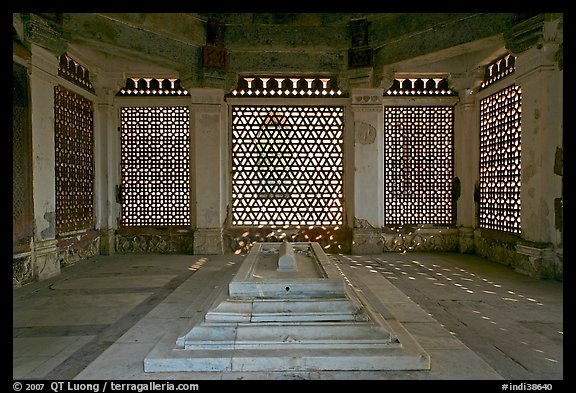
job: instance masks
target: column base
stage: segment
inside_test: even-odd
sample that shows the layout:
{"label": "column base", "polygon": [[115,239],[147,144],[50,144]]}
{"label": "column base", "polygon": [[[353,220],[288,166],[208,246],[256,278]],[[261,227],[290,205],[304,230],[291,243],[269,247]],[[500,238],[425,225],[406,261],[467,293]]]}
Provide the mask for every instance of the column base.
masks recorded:
{"label": "column base", "polygon": [[111,255],[115,254],[115,229],[100,229],[100,253],[103,255]]}
{"label": "column base", "polygon": [[381,233],[375,229],[354,228],[353,232],[352,251],[353,254],[363,255],[370,254],[381,254],[384,248],[383,239]]}
{"label": "column base", "polygon": [[194,254],[215,255],[220,255],[224,254],[223,241],[223,234],[221,228],[199,228],[194,233]]}
{"label": "column base", "polygon": [[56,239],[49,239],[51,240],[37,241],[34,242],[34,251],[33,266],[32,268],[34,277],[36,281],[41,281],[54,276],[60,273],[60,265],[58,256],[57,241]]}
{"label": "column base", "polygon": [[474,245],[474,229],[470,227],[459,227],[459,252],[465,254],[472,254],[475,252]]}

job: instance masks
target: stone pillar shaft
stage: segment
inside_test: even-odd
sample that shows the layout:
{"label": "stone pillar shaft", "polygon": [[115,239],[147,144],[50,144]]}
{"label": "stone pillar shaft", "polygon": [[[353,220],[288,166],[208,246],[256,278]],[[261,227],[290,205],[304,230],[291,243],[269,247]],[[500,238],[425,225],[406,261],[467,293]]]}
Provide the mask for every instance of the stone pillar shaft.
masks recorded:
{"label": "stone pillar shaft", "polygon": [[[470,228],[477,225],[477,217],[475,216],[474,193],[474,186],[478,179],[478,148],[478,123],[474,103],[462,102],[455,107],[454,157],[454,176],[459,178],[460,182],[460,195],[457,201],[453,202],[457,204],[457,216],[456,225]],[[463,93],[467,94],[468,88]]]}
{"label": "stone pillar shaft", "polygon": [[57,256],[56,227],[55,165],[54,125],[54,88],[57,84],[58,66],[58,60],[56,56],[41,47],[31,44],[31,62],[30,85],[32,116],[31,120],[32,130],[32,158],[34,214],[34,262],[33,271],[35,280],[43,280],[59,273],[60,267]]}
{"label": "stone pillar shaft", "polygon": [[352,109],[354,129],[354,165],[355,169],[354,176],[354,216],[359,219],[366,220],[374,227],[383,227],[384,211],[384,195],[383,182],[384,176],[383,151],[384,125],[382,100],[383,89],[378,88],[374,89],[352,89]]}
{"label": "stone pillar shaft", "polygon": [[119,204],[117,200],[117,187],[120,183],[119,172],[120,150],[116,109],[113,105],[112,100],[114,92],[112,89],[100,89],[99,101],[95,107],[94,133],[95,137],[95,183],[96,199],[95,203],[96,221],[96,228],[100,230],[101,241],[99,250],[104,254],[111,254],[115,252],[114,232],[117,227],[117,220],[119,216]]}
{"label": "stone pillar shaft", "polygon": [[194,254],[223,254],[222,227],[226,217],[228,168],[227,110],[223,101],[224,91],[219,89],[191,89],[192,102],[191,109],[191,131],[193,158],[193,169],[195,204],[196,208],[195,219],[196,229],[194,239]]}
{"label": "stone pillar shaft", "polygon": [[521,160],[522,170],[521,187],[522,215],[521,219],[522,237],[529,241],[557,244],[561,242],[561,231],[555,224],[555,199],[562,196],[562,177],[554,173],[556,149],[562,146],[563,92],[563,78],[553,61],[546,52],[549,48],[545,45],[540,48],[532,48],[519,55],[516,61],[516,79],[522,90],[521,142],[522,146]]}

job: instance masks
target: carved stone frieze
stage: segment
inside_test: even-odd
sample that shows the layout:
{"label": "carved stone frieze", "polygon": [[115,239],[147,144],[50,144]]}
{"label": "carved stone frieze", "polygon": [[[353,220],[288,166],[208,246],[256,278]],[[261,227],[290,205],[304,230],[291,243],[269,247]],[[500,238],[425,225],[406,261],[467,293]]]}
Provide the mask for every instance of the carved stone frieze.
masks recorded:
{"label": "carved stone frieze", "polygon": [[17,255],[13,255],[13,286],[18,287],[29,283],[34,280],[33,272],[32,257],[31,252]]}
{"label": "carved stone frieze", "polygon": [[66,50],[68,44],[66,40],[63,40],[61,23],[57,21],[48,19],[35,14],[22,14],[22,18],[24,27],[24,32],[26,40],[44,48],[58,55],[63,54]]}
{"label": "carved stone frieze", "polygon": [[174,253],[193,254],[193,242],[190,236],[184,235],[180,236],[172,235],[146,234],[117,234],[115,238],[115,248],[116,252],[121,254],[136,253],[159,253],[163,254],[170,253]]}
{"label": "carved stone frieze", "polygon": [[416,230],[412,233],[383,233],[384,247],[384,252],[403,252],[426,251],[444,251],[446,252],[457,251],[459,246],[459,235],[457,229],[434,229],[432,230],[422,231]]}
{"label": "carved stone frieze", "polygon": [[361,105],[372,105],[381,104],[382,102],[382,96],[376,95],[354,95],[352,98],[352,104]]}
{"label": "carved stone frieze", "polygon": [[93,257],[100,254],[100,239],[101,238],[97,237],[86,244],[82,244],[82,246],[71,245],[67,247],[60,248],[58,251],[58,258],[61,268],[73,265],[74,264],[79,261]]}
{"label": "carved stone frieze", "polygon": [[414,227],[392,228],[374,228],[369,223],[361,225],[364,220],[356,219],[359,225],[355,226],[353,237],[353,244],[352,248],[354,253],[363,254],[369,254],[385,252],[401,252],[428,251],[443,251],[447,252],[458,251],[460,248],[461,237],[459,229],[455,228]]}

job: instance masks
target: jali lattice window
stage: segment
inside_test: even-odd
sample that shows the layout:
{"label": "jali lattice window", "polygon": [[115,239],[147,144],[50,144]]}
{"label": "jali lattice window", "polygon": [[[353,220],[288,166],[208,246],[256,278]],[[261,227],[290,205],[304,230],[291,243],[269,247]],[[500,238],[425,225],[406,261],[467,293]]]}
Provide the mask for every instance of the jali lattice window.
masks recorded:
{"label": "jali lattice window", "polygon": [[341,225],[343,221],[343,127],[344,107],[338,106],[232,106],[232,225]]}
{"label": "jali lattice window", "polygon": [[190,226],[189,187],[189,175],[190,171],[189,152],[190,141],[189,136],[189,108],[182,106],[173,107],[121,107],[121,156],[122,178],[122,226]]}
{"label": "jali lattice window", "polygon": [[385,225],[426,224],[448,225],[452,223],[453,142],[453,108],[449,106],[387,106],[384,113],[385,135],[384,147],[385,185],[384,193],[385,201]]}
{"label": "jali lattice window", "polygon": [[54,92],[55,130],[55,156],[56,196],[56,228],[59,233],[63,233],[92,227],[94,209],[93,205],[94,183],[94,140],[93,121],[94,115],[93,102],[60,86],[55,86]]}
{"label": "jali lattice window", "polygon": [[479,225],[483,228],[499,230],[519,234],[521,230],[520,202],[521,170],[521,87],[512,85],[480,101],[480,184]]}

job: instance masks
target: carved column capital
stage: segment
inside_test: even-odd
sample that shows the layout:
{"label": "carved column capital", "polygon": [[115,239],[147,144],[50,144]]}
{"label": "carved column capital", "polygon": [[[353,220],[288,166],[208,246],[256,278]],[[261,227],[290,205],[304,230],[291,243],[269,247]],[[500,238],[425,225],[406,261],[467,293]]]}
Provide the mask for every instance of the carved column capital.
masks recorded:
{"label": "carved column capital", "polygon": [[543,54],[551,60],[561,63],[563,43],[563,18],[562,14],[549,14],[541,13],[513,24],[509,29],[504,32],[504,38],[506,43],[506,47],[513,55],[517,56],[533,48],[541,50]]}
{"label": "carved column capital", "polygon": [[51,18],[43,17],[33,13],[22,13],[21,17],[23,28],[24,40],[28,45],[31,43],[43,47],[58,56],[62,55],[67,50],[68,42],[63,38],[62,29],[62,25],[61,14],[47,14],[54,16]]}

